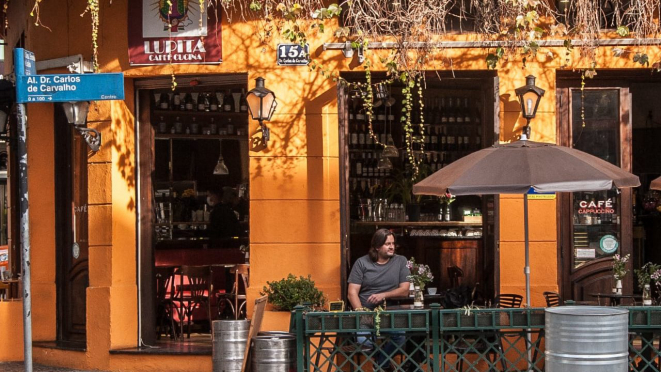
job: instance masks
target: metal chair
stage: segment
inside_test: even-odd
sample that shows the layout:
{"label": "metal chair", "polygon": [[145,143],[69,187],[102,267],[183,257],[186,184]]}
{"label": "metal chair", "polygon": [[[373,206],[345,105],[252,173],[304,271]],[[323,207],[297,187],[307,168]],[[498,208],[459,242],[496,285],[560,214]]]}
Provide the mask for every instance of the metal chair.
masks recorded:
{"label": "metal chair", "polygon": [[249,285],[249,264],[238,264],[230,270],[230,273],[234,274],[234,283],[230,293],[222,295],[222,299],[229,304],[235,319],[239,319],[239,315],[243,315],[245,318],[245,309],[247,296],[246,295],[246,290]]}
{"label": "metal chair", "polygon": [[521,295],[515,294],[499,294],[494,300],[493,306],[497,308],[520,308],[523,298]]}
{"label": "metal chair", "polygon": [[171,337],[174,338],[176,334],[174,323],[172,296],[175,292],[174,287],[174,268],[170,267],[156,267],[156,312],[157,322],[156,326],[158,339],[160,339],[162,333],[165,326],[164,321],[169,319]]}
{"label": "metal chair", "polygon": [[557,292],[549,291],[547,291],[543,293],[543,294],[545,298],[547,307],[556,307],[561,305],[562,304],[562,300],[560,296]]}
{"label": "metal chair", "polygon": [[183,325],[187,322],[187,330],[188,338],[190,338],[190,329],[193,311],[199,307],[206,305],[209,324],[211,325],[212,318],[211,313],[211,305],[209,297],[213,292],[213,286],[211,282],[211,271],[209,266],[182,266],[179,272],[179,282],[175,286],[175,294],[172,298],[173,304],[173,310],[176,310],[179,319],[181,334],[183,338]]}

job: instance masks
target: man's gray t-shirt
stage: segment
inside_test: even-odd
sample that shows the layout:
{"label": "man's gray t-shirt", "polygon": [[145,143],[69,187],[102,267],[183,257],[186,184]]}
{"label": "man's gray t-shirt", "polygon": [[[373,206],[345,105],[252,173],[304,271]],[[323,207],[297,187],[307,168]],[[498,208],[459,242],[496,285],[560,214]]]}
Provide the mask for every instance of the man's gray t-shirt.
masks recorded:
{"label": "man's gray t-shirt", "polygon": [[397,288],[402,283],[409,282],[408,276],[410,272],[406,265],[408,260],[403,256],[395,255],[385,264],[379,264],[372,261],[368,255],[360,257],[355,263],[348,278],[349,283],[361,285],[359,296],[362,306],[370,309],[375,308],[378,304],[370,304],[367,300],[373,294],[390,291]]}

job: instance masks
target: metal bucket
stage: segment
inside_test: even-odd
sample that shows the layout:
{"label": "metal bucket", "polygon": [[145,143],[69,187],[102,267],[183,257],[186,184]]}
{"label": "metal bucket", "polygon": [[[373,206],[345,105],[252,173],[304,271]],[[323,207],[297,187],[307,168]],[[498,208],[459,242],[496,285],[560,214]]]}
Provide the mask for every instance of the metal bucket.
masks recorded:
{"label": "metal bucket", "polygon": [[628,372],[628,309],[605,307],[573,306],[563,306],[545,309],[545,371],[550,372],[586,372],[590,371],[609,372]]}
{"label": "metal bucket", "polygon": [[252,371],[265,372],[296,372],[296,339],[294,335],[285,333],[276,332],[264,335],[260,331],[260,335],[253,339],[252,354]]}
{"label": "metal bucket", "polygon": [[213,354],[212,359],[214,372],[228,372],[241,371],[249,332],[250,320],[218,320],[212,322],[213,326]]}

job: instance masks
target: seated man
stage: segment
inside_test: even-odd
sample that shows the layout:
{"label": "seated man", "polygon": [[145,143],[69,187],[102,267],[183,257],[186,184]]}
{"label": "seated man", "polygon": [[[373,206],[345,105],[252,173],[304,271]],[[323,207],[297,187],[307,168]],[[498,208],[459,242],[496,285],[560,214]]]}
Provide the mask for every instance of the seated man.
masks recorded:
{"label": "seated man", "polygon": [[[355,310],[363,309],[372,310],[385,302],[386,298],[408,296],[410,270],[406,267],[407,261],[405,257],[395,254],[395,241],[393,233],[386,229],[378,229],[373,236],[368,254],[358,259],[354,265],[348,279],[348,298],[351,305]],[[388,363],[387,358],[395,351],[398,346],[402,346],[405,340],[404,336],[400,334],[391,334],[391,341],[382,346],[382,352],[377,354],[376,361],[381,370],[388,371],[392,368]],[[373,347],[373,340],[365,336],[359,336],[357,342],[365,346]]]}

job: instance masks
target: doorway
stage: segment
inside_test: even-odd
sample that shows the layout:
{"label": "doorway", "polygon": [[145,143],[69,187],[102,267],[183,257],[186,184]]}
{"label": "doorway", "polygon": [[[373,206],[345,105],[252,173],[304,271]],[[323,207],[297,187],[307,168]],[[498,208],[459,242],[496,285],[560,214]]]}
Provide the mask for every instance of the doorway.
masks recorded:
{"label": "doorway", "polygon": [[[661,174],[661,155],[658,145],[661,135],[661,112],[657,107],[655,98],[661,96],[661,79],[656,75],[650,75],[649,71],[619,70],[599,71],[596,78],[589,82],[583,93],[583,105],[581,105],[580,74],[570,72],[558,72],[557,108],[558,138],[562,145],[573,146],[616,164],[640,177],[641,184],[639,188],[622,190],[621,195],[612,190],[604,195],[594,194],[582,194],[589,210],[591,200],[607,202],[610,196],[615,203],[609,205],[611,213],[580,213],[580,199],[576,199],[576,195],[562,195],[559,199],[558,215],[559,219],[558,241],[561,245],[559,268],[560,287],[564,298],[585,301],[595,300],[588,293],[610,291],[612,287],[612,258],[614,254],[631,255],[623,285],[624,293],[641,293],[633,271],[647,262],[661,263],[661,256],[655,249],[660,243],[661,212],[656,207],[661,204],[661,194],[649,190],[650,181]],[[603,251],[601,239],[605,237],[608,242],[610,236],[615,237],[618,247],[611,253]],[[582,109],[585,113],[585,128],[579,115]],[[573,138],[580,135],[584,136],[577,141]],[[615,140],[615,135],[619,135],[619,140]]]}

